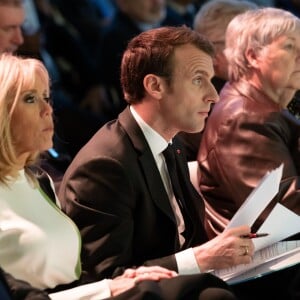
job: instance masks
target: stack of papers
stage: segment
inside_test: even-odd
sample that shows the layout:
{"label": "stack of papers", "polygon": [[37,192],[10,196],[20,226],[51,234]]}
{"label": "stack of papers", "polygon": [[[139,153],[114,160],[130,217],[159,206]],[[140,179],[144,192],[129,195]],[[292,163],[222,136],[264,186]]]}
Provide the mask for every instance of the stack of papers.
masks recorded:
{"label": "stack of papers", "polygon": [[[250,264],[244,265],[213,271],[213,274],[232,284],[253,278],[300,263],[300,241],[283,241],[283,240],[300,232],[300,217],[296,214],[282,205],[277,203],[273,209],[259,229],[257,233],[268,233],[269,236],[252,239],[255,246],[255,252],[253,260]],[[281,165],[276,169],[267,173],[262,179],[258,185],[252,192],[231,220],[227,227],[230,228],[247,224],[251,227],[257,218],[262,212],[278,192],[282,175],[283,165]]]}
{"label": "stack of papers", "polygon": [[251,279],[253,279],[272,272],[277,271],[281,269],[289,267],[296,264],[300,262],[300,241],[299,240],[295,241],[286,241],[278,242],[260,250],[255,252],[252,263],[245,265],[237,265],[239,266],[214,271],[213,274],[217,276],[225,281],[230,284],[234,284]]}

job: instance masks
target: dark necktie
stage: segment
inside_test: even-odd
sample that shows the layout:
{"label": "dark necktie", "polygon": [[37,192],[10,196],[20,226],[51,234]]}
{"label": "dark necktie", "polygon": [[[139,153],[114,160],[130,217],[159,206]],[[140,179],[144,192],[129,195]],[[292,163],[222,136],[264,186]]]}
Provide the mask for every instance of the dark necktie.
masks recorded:
{"label": "dark necktie", "polygon": [[183,193],[180,184],[178,176],[178,172],[176,164],[175,155],[175,150],[172,145],[173,144],[168,144],[168,147],[163,151],[163,155],[164,155],[168,170],[172,186],[175,197],[181,210],[182,212],[184,208],[184,206]]}
{"label": "dark necktie", "polygon": [[181,186],[182,182],[178,179],[185,175],[180,176],[179,171],[176,155],[177,156],[178,154],[174,148],[171,144],[168,144],[168,146],[163,152],[168,170],[173,190],[175,198],[178,204],[182,214],[184,221],[186,229],[184,234],[183,234],[185,238],[189,238],[187,236],[187,231],[191,231],[189,229],[191,225],[191,223],[186,204],[184,197],[184,193],[182,188]]}

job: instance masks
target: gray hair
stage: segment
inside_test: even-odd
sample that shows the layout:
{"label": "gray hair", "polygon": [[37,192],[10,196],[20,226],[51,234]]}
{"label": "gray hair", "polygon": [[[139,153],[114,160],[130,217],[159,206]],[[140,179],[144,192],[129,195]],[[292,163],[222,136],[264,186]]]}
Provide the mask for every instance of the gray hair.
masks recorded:
{"label": "gray hair", "polygon": [[226,48],[224,53],[228,62],[228,73],[230,81],[237,81],[242,76],[249,72],[249,65],[245,54],[248,49],[256,50],[268,45],[277,38],[290,32],[295,31],[297,27],[300,27],[300,19],[291,13],[282,9],[270,7],[248,11],[235,17],[228,25],[226,33]]}
{"label": "gray hair", "polygon": [[215,34],[225,36],[226,27],[229,23],[235,16],[248,10],[259,8],[255,3],[249,1],[231,0],[213,0],[203,4],[197,13],[194,20],[194,29],[198,32],[205,35],[210,39],[215,38]]}

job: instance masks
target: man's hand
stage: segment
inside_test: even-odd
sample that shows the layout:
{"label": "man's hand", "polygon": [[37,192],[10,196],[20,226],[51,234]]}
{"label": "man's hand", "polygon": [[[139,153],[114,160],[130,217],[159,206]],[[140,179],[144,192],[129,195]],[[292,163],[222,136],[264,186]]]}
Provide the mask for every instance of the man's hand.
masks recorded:
{"label": "man's hand", "polygon": [[247,264],[252,261],[252,257],[254,253],[254,245],[251,239],[247,238],[242,238],[242,236],[250,233],[250,226],[241,226],[234,228],[230,229],[223,232],[218,236],[204,244],[200,246],[193,248],[196,259],[200,268],[201,272],[205,272],[210,270],[219,269],[230,267],[241,264]]}
{"label": "man's hand", "polygon": [[148,280],[153,280],[157,281],[164,278],[170,278],[174,277],[178,275],[175,271],[172,271],[158,266],[154,266],[148,267],[142,266],[136,269],[127,269],[122,275],[117,277],[110,282],[111,296],[115,296],[133,287],[137,283],[141,281]]}

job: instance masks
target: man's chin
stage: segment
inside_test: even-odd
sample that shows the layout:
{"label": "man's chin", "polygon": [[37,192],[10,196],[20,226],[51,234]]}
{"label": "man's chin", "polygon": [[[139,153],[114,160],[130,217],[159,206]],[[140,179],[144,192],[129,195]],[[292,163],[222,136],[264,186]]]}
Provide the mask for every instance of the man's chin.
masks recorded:
{"label": "man's chin", "polygon": [[204,124],[203,126],[199,126],[195,128],[189,129],[191,130],[185,131],[188,133],[192,133],[190,134],[202,132],[204,128]]}

